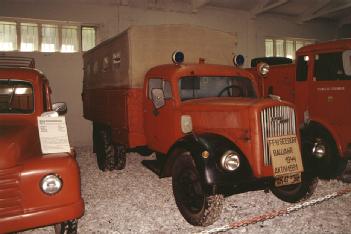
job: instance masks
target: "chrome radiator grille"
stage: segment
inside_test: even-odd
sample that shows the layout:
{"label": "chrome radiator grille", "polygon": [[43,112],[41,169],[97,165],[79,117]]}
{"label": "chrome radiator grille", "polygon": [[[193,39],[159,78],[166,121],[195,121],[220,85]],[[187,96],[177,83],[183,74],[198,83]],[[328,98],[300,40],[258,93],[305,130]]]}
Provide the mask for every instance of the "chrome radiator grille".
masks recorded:
{"label": "chrome radiator grille", "polygon": [[268,138],[296,134],[296,130],[295,115],[294,109],[288,106],[274,106],[262,110],[260,114],[261,121],[262,135],[262,141],[264,152],[263,151],[264,159],[264,165],[271,165],[271,159],[268,146]]}

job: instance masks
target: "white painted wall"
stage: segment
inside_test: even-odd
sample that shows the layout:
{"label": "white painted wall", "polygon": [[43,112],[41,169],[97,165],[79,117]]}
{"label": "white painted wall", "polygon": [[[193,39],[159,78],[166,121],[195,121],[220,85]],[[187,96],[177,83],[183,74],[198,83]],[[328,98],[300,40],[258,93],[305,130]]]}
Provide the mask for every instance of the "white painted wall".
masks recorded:
{"label": "white painted wall", "polygon": [[[224,31],[236,33],[238,39],[237,52],[246,55],[247,65],[252,57],[264,56],[264,37],[269,36],[304,38],[310,38],[320,40],[333,39],[337,34],[336,25],[330,24],[307,24],[299,25],[294,23],[294,19],[274,16],[262,16],[252,19],[248,12],[204,7],[196,13],[184,13],[172,11],[165,11],[141,8],[131,8],[126,6],[108,5],[86,5],[74,3],[59,4],[48,1],[37,4],[31,4],[24,1],[20,3],[7,0],[0,0],[0,17],[16,17],[49,20],[69,21],[98,24],[99,28],[98,36],[100,40],[108,38],[124,30],[131,25],[180,24],[191,24],[204,26]],[[91,144],[91,124],[82,118],[81,85],[83,75],[81,53],[69,54],[55,53],[51,54],[35,53],[15,53],[24,56],[35,57],[37,66],[46,74],[50,81],[54,95],[54,101],[66,101],[69,108],[67,120],[70,138],[72,145],[86,145]]]}

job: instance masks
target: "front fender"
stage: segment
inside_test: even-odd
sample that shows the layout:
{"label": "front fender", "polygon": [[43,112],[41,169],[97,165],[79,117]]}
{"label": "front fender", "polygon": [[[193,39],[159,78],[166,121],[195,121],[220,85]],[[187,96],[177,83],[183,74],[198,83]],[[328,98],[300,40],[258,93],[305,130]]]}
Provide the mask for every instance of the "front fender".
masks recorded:
{"label": "front fender", "polygon": [[[175,143],[171,148],[167,154],[167,160],[161,173],[161,177],[171,176],[173,164],[178,155],[179,149],[184,149],[190,152],[192,156],[203,183],[205,185],[212,186],[227,186],[236,185],[252,179],[252,172],[246,158],[235,144],[226,138],[220,135],[209,133],[197,134],[189,134]],[[240,167],[236,170],[232,172],[225,171],[220,165],[220,159],[224,152],[230,149],[234,150],[240,154]],[[210,153],[208,158],[202,157],[202,152],[206,150]]]}

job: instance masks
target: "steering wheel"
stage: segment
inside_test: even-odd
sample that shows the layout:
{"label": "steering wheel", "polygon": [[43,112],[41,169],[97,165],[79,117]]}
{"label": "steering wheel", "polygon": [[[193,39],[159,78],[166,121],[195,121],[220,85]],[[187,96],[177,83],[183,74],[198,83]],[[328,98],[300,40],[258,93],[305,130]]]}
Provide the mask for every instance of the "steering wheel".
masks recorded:
{"label": "steering wheel", "polygon": [[239,95],[238,95],[239,97],[243,96],[244,93],[242,87],[241,87],[237,85],[230,85],[226,87],[221,90],[217,96],[220,97],[221,97],[224,92],[227,91],[228,96],[231,96],[229,90],[235,88],[239,91]]}

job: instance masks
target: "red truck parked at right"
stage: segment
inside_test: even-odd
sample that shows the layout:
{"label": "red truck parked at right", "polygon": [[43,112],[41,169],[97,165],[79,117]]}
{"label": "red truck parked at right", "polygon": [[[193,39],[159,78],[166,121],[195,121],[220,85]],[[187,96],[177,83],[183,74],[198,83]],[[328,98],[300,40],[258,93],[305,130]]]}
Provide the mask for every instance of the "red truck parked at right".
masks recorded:
{"label": "red truck parked at right", "polygon": [[[347,160],[351,158],[351,108],[350,104],[351,98],[351,39],[345,39],[314,44],[300,48],[296,53],[296,62],[291,64],[277,65],[270,66],[268,74],[262,79],[257,79],[264,96],[271,95],[275,95],[279,96],[284,100],[294,103],[296,106],[302,137],[303,152],[310,155],[310,168],[313,168],[320,178],[328,179],[337,177],[344,171]],[[263,58],[261,61],[269,63],[273,58]],[[260,74],[253,68],[251,70],[257,77]],[[264,65],[260,63],[256,67]]]}

